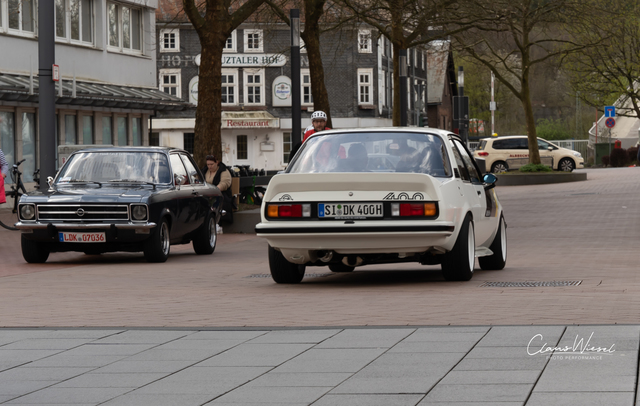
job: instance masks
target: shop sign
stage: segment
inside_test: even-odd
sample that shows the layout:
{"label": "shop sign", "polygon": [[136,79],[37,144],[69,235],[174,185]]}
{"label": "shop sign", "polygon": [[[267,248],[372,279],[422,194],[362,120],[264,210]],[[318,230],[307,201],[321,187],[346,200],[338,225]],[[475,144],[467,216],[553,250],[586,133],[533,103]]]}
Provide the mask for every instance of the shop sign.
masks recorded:
{"label": "shop sign", "polygon": [[273,106],[291,106],[291,100],[292,92],[291,79],[286,76],[279,76],[273,81],[272,88],[272,96]]}
{"label": "shop sign", "polygon": [[189,85],[189,102],[197,106],[198,102],[198,92],[199,78],[200,77],[196,76],[190,80]]}
{"label": "shop sign", "polygon": [[271,119],[262,119],[264,118],[256,119],[222,119],[222,128],[231,129],[236,129],[267,128],[279,128],[279,121],[277,118]]}
{"label": "shop sign", "polygon": [[286,56],[281,54],[235,54],[231,55],[223,55],[222,60],[222,68],[231,67],[280,67],[285,65],[287,61]]}

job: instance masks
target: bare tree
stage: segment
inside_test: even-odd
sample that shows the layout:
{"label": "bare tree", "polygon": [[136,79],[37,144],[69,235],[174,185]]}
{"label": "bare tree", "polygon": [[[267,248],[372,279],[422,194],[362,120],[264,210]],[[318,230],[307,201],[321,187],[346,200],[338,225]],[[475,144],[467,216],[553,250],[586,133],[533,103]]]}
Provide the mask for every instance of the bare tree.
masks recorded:
{"label": "bare tree", "polygon": [[[509,89],[521,103],[525,114],[529,143],[529,155],[530,163],[538,164],[541,162],[537,144],[537,138],[532,99],[531,71],[535,66],[592,46],[599,41],[578,42],[569,35],[558,35],[559,28],[566,28],[570,25],[580,24],[582,17],[589,11],[587,1],[569,0],[542,1],[536,0],[468,0],[458,11],[463,20],[473,18],[478,15],[487,16],[485,22],[477,21],[474,28],[462,35],[454,33],[453,37],[461,53],[480,62],[495,74],[496,79]],[[457,27],[456,21],[452,20],[447,26]]]}
{"label": "bare tree", "polygon": [[253,14],[266,0],[182,0],[185,13],[194,27],[199,37],[202,49],[199,73],[198,100],[196,115],[194,146],[194,157],[199,165],[204,164],[206,155],[211,154],[222,157],[221,132],[222,95],[221,86],[222,54],[227,39],[236,28]]}
{"label": "bare tree", "polygon": [[583,42],[594,42],[601,40],[600,45],[583,49],[568,56],[565,60],[564,68],[568,73],[571,83],[575,90],[579,91],[582,99],[590,105],[602,110],[604,105],[611,104],[622,95],[626,99],[624,105],[619,107],[616,114],[624,116],[640,117],[640,52],[640,5],[635,1],[606,2],[593,0],[593,12],[584,17],[588,24],[574,27],[575,36]]}

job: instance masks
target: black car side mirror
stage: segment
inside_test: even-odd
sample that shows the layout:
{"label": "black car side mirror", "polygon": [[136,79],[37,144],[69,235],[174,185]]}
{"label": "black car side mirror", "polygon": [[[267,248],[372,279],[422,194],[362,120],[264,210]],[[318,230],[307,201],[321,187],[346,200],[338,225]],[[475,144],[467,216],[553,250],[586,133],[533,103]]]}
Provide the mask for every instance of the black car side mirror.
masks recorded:
{"label": "black car side mirror", "polygon": [[483,181],[485,184],[484,189],[487,190],[494,188],[496,183],[498,179],[494,174],[488,173],[483,176]]}

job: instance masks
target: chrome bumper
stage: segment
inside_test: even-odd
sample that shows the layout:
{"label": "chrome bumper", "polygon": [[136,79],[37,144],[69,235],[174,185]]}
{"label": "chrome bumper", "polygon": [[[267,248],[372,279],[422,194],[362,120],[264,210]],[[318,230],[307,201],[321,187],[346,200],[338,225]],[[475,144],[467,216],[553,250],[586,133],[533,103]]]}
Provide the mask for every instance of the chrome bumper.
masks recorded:
{"label": "chrome bumper", "polygon": [[116,229],[139,230],[149,230],[156,227],[156,223],[142,223],[138,224],[134,223],[81,223],[77,224],[69,223],[47,223],[33,222],[35,223],[18,222],[14,226],[21,230],[25,230],[46,229],[50,226],[54,227],[57,229],[71,230],[86,229],[110,229],[113,225]]}

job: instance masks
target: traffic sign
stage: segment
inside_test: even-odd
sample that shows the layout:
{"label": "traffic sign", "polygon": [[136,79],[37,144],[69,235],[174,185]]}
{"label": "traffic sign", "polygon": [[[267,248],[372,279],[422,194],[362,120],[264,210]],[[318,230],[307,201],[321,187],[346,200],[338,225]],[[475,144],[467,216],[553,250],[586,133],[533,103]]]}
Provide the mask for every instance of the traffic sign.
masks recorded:
{"label": "traffic sign", "polygon": [[614,127],[616,122],[615,123],[615,118],[609,117],[611,118],[607,118],[607,120],[605,122],[605,126],[608,128],[612,128]]}
{"label": "traffic sign", "polygon": [[604,111],[605,117],[609,117],[614,118],[616,117],[616,111],[615,106],[605,106]]}

